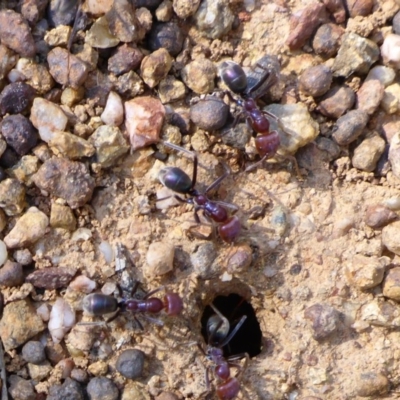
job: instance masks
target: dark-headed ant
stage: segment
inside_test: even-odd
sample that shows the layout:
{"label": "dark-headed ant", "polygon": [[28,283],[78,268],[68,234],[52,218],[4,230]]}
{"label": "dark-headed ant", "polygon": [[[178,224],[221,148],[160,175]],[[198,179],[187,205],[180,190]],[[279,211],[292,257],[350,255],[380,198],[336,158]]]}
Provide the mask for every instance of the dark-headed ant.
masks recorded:
{"label": "dark-headed ant", "polygon": [[[206,188],[205,192],[201,193],[195,189],[197,177],[198,160],[196,154],[172,143],[164,142],[165,145],[179,151],[182,151],[189,154],[193,157],[193,173],[191,179],[182,169],[175,167],[167,167],[160,170],[159,177],[160,182],[166,187],[175,192],[188,195],[190,198],[184,199],[177,195],[174,196],[177,200],[194,205],[196,222],[200,224],[200,220],[197,214],[197,210],[203,210],[205,215],[212,220],[219,224],[218,229],[219,236],[226,242],[231,243],[238,237],[241,229],[241,225],[239,219],[235,216],[229,216],[227,209],[222,204],[228,205],[226,203],[208,200],[207,194],[216,187],[229,175],[229,171],[222,175]],[[229,206],[236,208],[234,205]]]}
{"label": "dark-headed ant", "polygon": [[[257,62],[256,67],[252,74],[247,75],[239,64],[229,61],[223,62],[220,67],[220,77],[232,93],[240,97],[237,99],[230,97],[237,105],[241,107],[241,112],[235,119],[234,125],[242,114],[248,123],[257,135],[255,139],[256,148],[262,160],[245,169],[248,171],[253,169],[269,158],[276,156],[281,143],[279,134],[277,130],[269,131],[270,125],[267,116],[274,119],[278,119],[273,115],[260,109],[257,105],[256,100],[264,94],[266,90],[273,86],[278,81],[280,67],[276,58],[271,56],[265,56]],[[295,163],[295,167],[297,170],[297,163],[294,157],[290,159]]]}
{"label": "dark-headed ant", "polygon": [[[240,390],[240,386],[239,375],[243,372],[247,365],[249,357],[247,353],[243,353],[225,358],[223,354],[223,347],[227,345],[241,327],[248,316],[243,315],[229,335],[230,324],[227,318],[221,314],[212,303],[211,307],[215,313],[207,320],[207,328],[208,344],[205,351],[199,344],[200,349],[205,355],[214,365],[214,375],[217,379],[216,392],[219,399],[224,400],[231,400],[237,397]],[[235,377],[230,375],[230,366],[238,368],[241,372]],[[235,361],[239,360],[245,358],[245,364],[243,367]],[[206,374],[206,383],[208,388],[210,386],[207,367]]]}
{"label": "dark-headed ant", "polygon": [[[95,293],[85,296],[83,300],[83,309],[89,314],[96,316],[117,312],[115,317],[121,312],[131,312],[139,326],[143,329],[143,327],[139,320],[137,319],[135,314],[142,314],[148,319],[160,325],[164,324],[157,319],[152,318],[145,314],[157,314],[164,310],[169,316],[176,316],[180,314],[183,308],[183,302],[181,298],[178,294],[171,292],[167,292],[162,300],[156,297],[150,297],[155,293],[165,288],[163,286],[148,293],[141,299],[135,299],[131,298],[118,301],[114,296],[107,295],[100,293]],[[132,291],[132,295],[137,291],[138,283],[137,283]]]}

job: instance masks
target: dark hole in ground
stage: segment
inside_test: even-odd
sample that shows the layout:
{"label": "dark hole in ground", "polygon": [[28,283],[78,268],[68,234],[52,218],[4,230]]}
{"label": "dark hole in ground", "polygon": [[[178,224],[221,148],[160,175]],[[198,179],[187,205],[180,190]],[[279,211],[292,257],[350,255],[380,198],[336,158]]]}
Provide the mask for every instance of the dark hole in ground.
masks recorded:
{"label": "dark hole in ground", "polygon": [[[246,301],[243,297],[234,293],[232,293],[227,296],[218,296],[214,299],[213,304],[229,321],[230,325],[230,333],[243,315],[247,315],[247,318],[230,342],[223,348],[225,357],[242,353],[247,352],[250,357],[254,357],[261,353],[262,335],[259,323],[257,319],[253,308],[250,303]],[[207,330],[207,322],[214,312],[210,306],[206,306],[201,319],[201,333],[206,343],[208,343]]]}

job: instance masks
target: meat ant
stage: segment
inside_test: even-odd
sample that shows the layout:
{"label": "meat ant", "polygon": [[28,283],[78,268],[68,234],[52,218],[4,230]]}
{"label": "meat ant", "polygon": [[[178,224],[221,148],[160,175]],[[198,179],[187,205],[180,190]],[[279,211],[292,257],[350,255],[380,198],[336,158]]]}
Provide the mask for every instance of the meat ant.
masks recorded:
{"label": "meat ant", "polygon": [[[208,343],[205,351],[199,344],[198,346],[207,359],[211,361],[214,365],[214,375],[217,379],[216,392],[219,399],[224,400],[232,400],[236,397],[240,390],[240,381],[238,379],[245,369],[249,359],[248,353],[243,353],[225,358],[223,354],[223,347],[226,346],[238,331],[246,320],[247,316],[243,315],[229,335],[230,324],[227,318],[212,304],[210,306],[215,313],[208,319],[207,324]],[[236,376],[231,376],[230,371],[231,366],[235,367],[242,371]],[[206,382],[208,389],[210,385],[208,374],[210,368],[206,368]],[[245,358],[245,364],[242,366],[234,361],[239,360]]]}
{"label": "meat ant", "polygon": [[[247,76],[241,65],[231,61],[226,61],[220,64],[220,77],[230,91],[240,98],[235,98],[228,93],[231,99],[241,108],[241,112],[235,118],[233,126],[237,124],[239,118],[243,115],[249,125],[257,135],[255,138],[255,143],[257,151],[261,158],[260,161],[248,167],[246,171],[252,170],[269,158],[279,156],[277,152],[280,146],[281,142],[279,134],[277,130],[270,131],[270,123],[267,116],[279,121],[277,117],[266,111],[261,110],[257,105],[256,100],[278,81],[280,67],[276,57],[270,56],[265,56],[257,62],[255,70]],[[299,174],[297,163],[294,157],[289,157],[294,164],[297,172]]]}
{"label": "meat ant", "polygon": [[[135,314],[142,314],[148,319],[157,324],[162,326],[163,322],[157,319],[151,317],[145,314],[157,314],[164,310],[169,316],[176,316],[180,314],[183,308],[183,302],[180,296],[173,292],[167,292],[162,300],[156,297],[151,297],[156,293],[164,289],[164,285],[148,293],[141,299],[128,298],[119,301],[113,296],[107,295],[100,293],[93,293],[85,296],[82,303],[84,311],[91,315],[97,316],[117,312],[108,322],[116,318],[120,312],[128,312],[132,313],[135,320],[141,329],[144,329],[141,323],[137,318]],[[136,282],[131,294],[132,297],[137,291],[140,282]]]}
{"label": "meat ant", "polygon": [[[177,195],[174,196],[178,201],[194,205],[194,213],[196,222],[201,223],[197,211],[203,209],[205,216],[219,224],[218,229],[219,236],[226,242],[231,243],[237,238],[240,232],[241,228],[240,220],[235,216],[229,217],[228,212],[225,206],[237,209],[237,207],[230,204],[218,201],[212,201],[208,199],[207,194],[216,187],[229,175],[229,171],[226,172],[207,187],[204,193],[200,193],[195,187],[197,178],[198,159],[195,153],[174,144],[165,141],[163,144],[178,151],[185,152],[193,157],[193,173],[191,178],[182,170],[177,167],[167,167],[160,170],[159,175],[160,182],[166,187],[172,191],[190,196],[190,198],[184,199]],[[157,199],[159,201],[164,199]]]}

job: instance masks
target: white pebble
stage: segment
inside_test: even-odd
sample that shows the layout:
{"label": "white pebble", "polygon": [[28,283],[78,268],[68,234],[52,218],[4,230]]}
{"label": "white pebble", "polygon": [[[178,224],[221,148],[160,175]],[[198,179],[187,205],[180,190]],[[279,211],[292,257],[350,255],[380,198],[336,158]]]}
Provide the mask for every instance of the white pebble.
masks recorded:
{"label": "white pebble", "polygon": [[101,116],[101,120],[107,125],[114,126],[118,126],[122,124],[124,117],[124,109],[122,100],[120,96],[112,90],[109,94],[105,108]]}
{"label": "white pebble", "polygon": [[6,246],[4,242],[0,240],[0,266],[2,266],[6,261],[8,257],[7,247]]}
{"label": "white pebble", "polygon": [[72,309],[70,305],[62,298],[58,298],[52,308],[50,315],[50,319],[48,324],[48,328],[51,335],[52,339],[55,344],[59,343],[63,339],[65,335],[75,324],[75,313]]}
{"label": "white pebble", "polygon": [[400,210],[400,197],[393,197],[383,201],[382,204],[388,208],[394,211]]}
{"label": "white pebble", "polygon": [[383,60],[384,64],[391,66],[398,69],[400,68],[400,35],[393,34],[389,34],[385,39],[381,47],[381,53]]}
{"label": "white pebble", "polygon": [[150,244],[146,257],[147,265],[146,274],[150,276],[157,276],[165,274],[173,269],[173,261],[174,257],[175,247],[172,243],[162,242],[154,242]]}
{"label": "white pebble", "polygon": [[50,312],[49,308],[47,304],[43,303],[40,307],[37,308],[36,312],[40,317],[45,322],[49,320],[50,316]]}
{"label": "white pebble", "polygon": [[102,241],[99,245],[98,247],[100,251],[104,257],[107,264],[111,264],[113,262],[114,258],[114,253],[113,249],[110,244],[106,241]]}
{"label": "white pebble", "polygon": [[78,228],[72,235],[71,240],[74,241],[78,241],[83,240],[85,241],[91,238],[92,236],[92,232],[89,230],[91,229],[83,228]]}
{"label": "white pebble", "polygon": [[83,293],[91,293],[96,287],[96,282],[90,279],[86,276],[84,275],[80,275],[75,278],[71,283],[70,281],[69,287],[76,291],[79,291]]}
{"label": "white pebble", "polygon": [[112,295],[116,289],[117,287],[115,282],[107,282],[102,286],[101,291],[102,293],[106,295]]}

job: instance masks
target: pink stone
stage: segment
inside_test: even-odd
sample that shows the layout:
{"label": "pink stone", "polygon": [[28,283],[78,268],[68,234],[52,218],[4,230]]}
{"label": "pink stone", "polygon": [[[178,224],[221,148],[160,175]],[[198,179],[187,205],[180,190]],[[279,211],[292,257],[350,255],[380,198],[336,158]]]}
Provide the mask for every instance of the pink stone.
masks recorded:
{"label": "pink stone", "polygon": [[160,100],[149,96],[135,98],[129,101],[125,102],[125,123],[131,146],[131,152],[159,141],[159,137],[165,114],[165,109]]}

